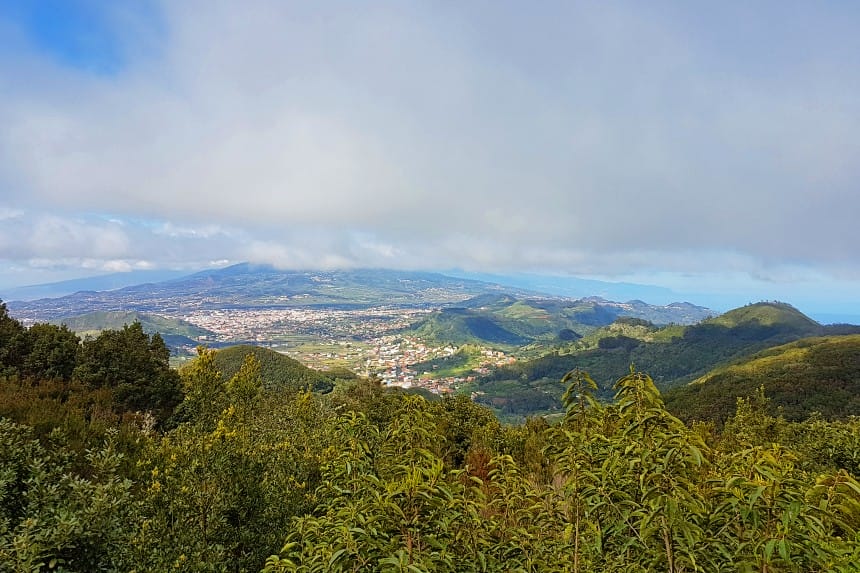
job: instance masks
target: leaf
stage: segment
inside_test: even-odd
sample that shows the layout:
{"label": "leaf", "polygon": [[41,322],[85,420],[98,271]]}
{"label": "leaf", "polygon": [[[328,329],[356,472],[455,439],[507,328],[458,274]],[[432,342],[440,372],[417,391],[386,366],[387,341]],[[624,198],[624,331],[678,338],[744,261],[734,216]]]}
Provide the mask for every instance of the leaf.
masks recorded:
{"label": "leaf", "polygon": [[334,552],[329,560],[328,564],[330,568],[340,557],[346,553],[346,549],[342,548]]}

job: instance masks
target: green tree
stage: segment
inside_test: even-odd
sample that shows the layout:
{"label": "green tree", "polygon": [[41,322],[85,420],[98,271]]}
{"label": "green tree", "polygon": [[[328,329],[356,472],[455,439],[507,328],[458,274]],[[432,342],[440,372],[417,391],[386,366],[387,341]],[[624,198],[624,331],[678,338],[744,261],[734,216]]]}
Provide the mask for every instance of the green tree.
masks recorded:
{"label": "green tree", "polygon": [[80,339],[64,325],[60,326],[44,323],[32,325],[27,331],[28,347],[29,351],[23,363],[23,370],[27,376],[36,379],[56,379],[66,381],[70,380],[76,364],[80,343]]}
{"label": "green tree", "polygon": [[21,323],[9,315],[6,304],[0,300],[0,376],[9,376],[18,373],[23,365],[27,352],[26,330]]}
{"label": "green tree", "polygon": [[162,422],[169,416],[182,398],[178,374],[169,367],[169,351],[160,335],[147,335],[138,321],[119,330],[106,330],[94,339],[85,340],[82,344],[77,366],[73,373],[73,378],[91,388],[110,388],[114,394],[119,409],[123,411],[153,411]]}

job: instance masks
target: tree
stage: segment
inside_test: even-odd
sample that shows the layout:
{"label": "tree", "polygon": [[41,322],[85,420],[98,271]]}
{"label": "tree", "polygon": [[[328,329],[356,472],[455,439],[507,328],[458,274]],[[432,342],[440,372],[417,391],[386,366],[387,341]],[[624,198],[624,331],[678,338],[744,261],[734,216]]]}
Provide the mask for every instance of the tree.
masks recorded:
{"label": "tree", "polygon": [[170,415],[182,397],[177,373],[169,367],[169,351],[160,335],[147,335],[138,321],[119,330],[104,330],[97,338],[85,340],[82,345],[77,366],[72,374],[75,379],[91,388],[110,388],[113,392],[120,411],[153,411],[162,422]]}
{"label": "tree", "polygon": [[27,331],[29,352],[23,362],[23,370],[26,375],[35,379],[56,379],[66,381],[70,380],[75,367],[80,344],[80,339],[64,325],[60,326],[45,323],[32,325]]}
{"label": "tree", "polygon": [[9,315],[6,305],[0,299],[0,376],[7,376],[19,373],[27,353],[26,336],[26,330],[21,323]]}

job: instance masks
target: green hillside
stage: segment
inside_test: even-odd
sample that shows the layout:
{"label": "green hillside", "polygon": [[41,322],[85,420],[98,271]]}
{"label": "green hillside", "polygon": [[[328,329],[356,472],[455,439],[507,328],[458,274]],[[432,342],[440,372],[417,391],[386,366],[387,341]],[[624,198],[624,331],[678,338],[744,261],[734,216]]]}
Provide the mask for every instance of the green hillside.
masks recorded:
{"label": "green hillside", "polygon": [[481,343],[494,345],[513,346],[527,344],[530,339],[510,331],[500,324],[499,320],[489,314],[465,308],[449,308],[439,312],[415,326],[411,329],[411,333],[424,339],[441,343],[447,343],[459,345],[471,343]]}
{"label": "green hillside", "polygon": [[192,339],[214,335],[211,331],[196,326],[184,320],[168,318],[162,316],[129,311],[108,311],[104,312],[94,312],[76,316],[65,317],[51,322],[58,324],[65,324],[69,329],[78,333],[92,333],[104,330],[117,330],[128,324],[140,322],[145,332],[150,333],[158,332],[163,335],[175,335],[182,336]]}
{"label": "green hillside", "polygon": [[[710,319],[694,326],[654,328],[627,318],[568,347],[567,351],[555,352],[533,360],[524,361],[496,371],[478,382],[479,390],[485,393],[479,400],[508,415],[528,415],[545,409],[549,396],[555,409],[560,409],[561,386],[558,382],[566,372],[577,368],[589,372],[600,386],[599,394],[603,399],[611,397],[611,382],[625,375],[631,364],[647,372],[661,389],[689,382],[716,367],[764,349],[803,338],[827,333],[827,329],[785,303],[758,303],[731,311],[716,319]],[[508,400],[513,386],[517,387],[517,400]]]}
{"label": "green hillside", "polygon": [[819,412],[824,418],[845,418],[852,415],[860,415],[860,335],[854,335],[808,338],[766,350],[735,364],[717,369],[687,385],[670,390],[665,396],[667,407],[683,420],[703,419],[722,422],[735,411],[737,397],[751,396],[759,387],[763,387],[775,414],[779,410],[789,421],[807,418],[813,412]]}
{"label": "green hillside", "polygon": [[820,325],[789,304],[774,301],[752,304],[729,311],[719,316],[703,321],[706,324],[714,324],[734,328],[745,325],[757,324],[764,326],[774,326],[782,328],[792,328],[797,330],[812,329],[817,329]]}
{"label": "green hillside", "polygon": [[[522,572],[856,572],[860,552],[860,419],[788,421],[770,416],[759,399],[740,401],[735,415],[723,426],[688,425],[669,412],[651,378],[634,370],[615,382],[616,398],[605,402],[593,400],[594,381],[579,372],[566,378],[565,411],[554,424],[541,417],[508,427],[466,395],[444,397],[432,402],[366,379],[345,380],[328,393],[278,391],[324,383],[323,375],[266,349],[244,346],[218,351],[207,349],[178,372],[168,367],[168,352],[158,337],[145,335],[139,323],[80,343],[68,329],[43,324],[25,328],[0,305],[0,415],[0,572],[181,571],[286,573],[299,571]],[[856,381],[860,368],[860,336],[806,340],[761,354],[738,371],[765,379],[803,371],[817,380]],[[60,373],[57,362],[74,367]],[[239,374],[225,383],[241,362]]]}
{"label": "green hillside", "polygon": [[638,301],[616,303],[598,298],[573,299],[551,298],[527,298],[519,299],[503,294],[486,294],[468,300],[454,308],[447,308],[433,314],[410,329],[410,333],[428,340],[445,344],[465,344],[470,343],[494,346],[520,346],[537,343],[541,347],[564,345],[611,324],[622,316],[644,323],[669,324],[689,324],[711,315],[710,310],[685,303],[678,303],[666,306],[654,306]]}
{"label": "green hillside", "polygon": [[314,370],[287,356],[266,348],[247,345],[239,345],[218,350],[215,355],[215,365],[227,381],[238,372],[245,358],[249,353],[253,353],[260,364],[261,376],[264,384],[267,388],[275,390],[293,391],[301,389],[310,389],[320,392],[329,392],[333,388],[335,377],[355,376],[351,373],[338,371],[330,373]]}

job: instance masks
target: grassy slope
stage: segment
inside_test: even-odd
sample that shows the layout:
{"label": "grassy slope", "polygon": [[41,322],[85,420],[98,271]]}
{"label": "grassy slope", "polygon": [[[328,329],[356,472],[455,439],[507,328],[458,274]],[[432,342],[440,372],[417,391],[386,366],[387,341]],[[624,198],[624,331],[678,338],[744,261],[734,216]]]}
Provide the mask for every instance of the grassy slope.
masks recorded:
{"label": "grassy slope", "polygon": [[707,419],[722,422],[734,411],[737,397],[751,396],[759,386],[763,386],[774,410],[780,408],[786,419],[795,420],[805,418],[815,410],[827,418],[841,418],[851,415],[860,415],[860,335],[807,338],[763,351],[735,364],[719,368],[687,385],[673,389],[666,394],[665,399],[670,410],[683,419]]}

